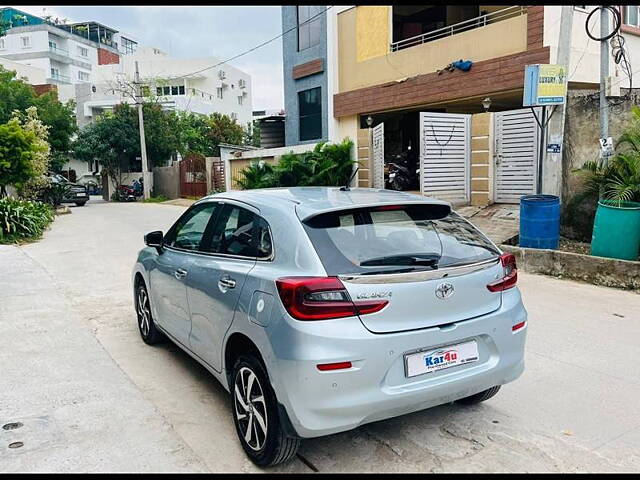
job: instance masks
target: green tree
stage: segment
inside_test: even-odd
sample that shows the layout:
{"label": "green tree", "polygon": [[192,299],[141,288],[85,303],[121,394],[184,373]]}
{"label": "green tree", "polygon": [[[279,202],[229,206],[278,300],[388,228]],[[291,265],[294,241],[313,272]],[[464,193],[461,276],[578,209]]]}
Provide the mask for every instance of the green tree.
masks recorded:
{"label": "green tree", "polygon": [[67,163],[69,152],[71,148],[71,139],[78,129],[76,124],[74,111],[75,107],[75,103],[72,99],[66,103],[61,103],[58,99],[56,92],[49,92],[35,98],[34,104],[38,109],[38,115],[42,122],[49,127],[49,135],[48,140],[51,150],[51,169],[57,172],[61,171],[64,164]]}
{"label": "green tree", "polygon": [[233,119],[227,115],[215,112],[208,116],[206,123],[208,128],[206,135],[207,138],[213,151],[213,156],[220,156],[219,143],[227,143],[235,145],[242,145],[245,138],[245,130]]}
{"label": "green tree", "polygon": [[105,172],[117,186],[121,184],[123,170],[131,164],[139,154],[139,145],[137,129],[137,120],[131,113],[130,108],[127,104],[116,106],[113,112],[104,113],[94,122],[81,129],[72,147],[72,152],[75,158],[86,161],[97,160]]}
{"label": "green tree", "polygon": [[38,97],[32,86],[21,80],[16,78],[16,72],[5,69],[0,65],[0,116],[0,123],[6,123],[11,117],[15,111],[25,112],[29,107],[34,106],[38,108],[38,116],[49,129],[49,140],[51,151],[51,168],[57,172],[66,163],[72,137],[77,131],[74,113],[74,102],[70,101],[65,104],[58,101],[57,93],[51,91]]}
{"label": "green tree", "polygon": [[0,65],[0,100],[0,123],[6,123],[11,117],[14,110],[24,111],[30,106],[34,106],[36,96],[33,88],[22,80],[16,79],[16,72],[8,70]]}
{"label": "green tree", "polygon": [[208,116],[199,115],[189,112],[179,112],[176,116],[179,134],[178,151],[184,156],[190,153],[198,153],[208,157],[220,155],[219,143],[227,143],[237,145],[246,144],[250,138],[245,129],[229,116],[215,112]]}
{"label": "green tree", "polygon": [[14,119],[18,121],[26,132],[31,132],[35,135],[32,161],[33,167],[32,172],[33,176],[20,185],[19,190],[20,196],[24,198],[35,199],[42,190],[48,187],[49,182],[45,175],[49,169],[50,147],[48,142],[49,132],[49,128],[39,119],[37,107],[32,107],[27,108],[26,112],[14,111]]}
{"label": "green tree", "polygon": [[27,181],[32,178],[37,174],[37,169],[33,159],[39,152],[38,140],[35,133],[32,131],[25,130],[17,119],[13,119],[6,123],[0,126],[0,197],[6,196],[6,185],[14,185],[19,188]]}
{"label": "green tree", "polygon": [[[176,127],[177,121],[175,113],[167,111],[163,111],[161,105],[154,103],[144,103],[143,108],[146,146],[150,167],[161,166],[166,165],[166,161],[178,150],[180,138],[178,130]],[[138,120],[137,112],[132,108],[131,109],[135,115],[136,125]]]}

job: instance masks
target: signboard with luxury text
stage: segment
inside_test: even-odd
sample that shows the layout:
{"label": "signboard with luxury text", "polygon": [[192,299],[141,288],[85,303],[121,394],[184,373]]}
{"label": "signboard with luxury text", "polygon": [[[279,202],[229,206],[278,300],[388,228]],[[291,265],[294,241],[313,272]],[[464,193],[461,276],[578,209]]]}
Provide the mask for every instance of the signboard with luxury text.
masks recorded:
{"label": "signboard with luxury text", "polygon": [[562,65],[539,64],[525,66],[523,106],[561,105],[565,103],[567,88],[567,82],[566,67]]}

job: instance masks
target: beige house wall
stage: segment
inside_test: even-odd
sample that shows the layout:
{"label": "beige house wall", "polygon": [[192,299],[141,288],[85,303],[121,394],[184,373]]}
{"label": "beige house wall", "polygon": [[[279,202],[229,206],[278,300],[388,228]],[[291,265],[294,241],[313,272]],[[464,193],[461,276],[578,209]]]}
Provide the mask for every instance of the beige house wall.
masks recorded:
{"label": "beige house wall", "polygon": [[359,6],[341,12],[338,16],[338,26],[339,78],[338,93],[399,80],[416,75],[437,71],[457,59],[472,59],[475,63],[485,60],[526,51],[527,47],[527,14],[493,23],[461,33],[395,52],[390,52],[391,33],[390,24],[391,7],[386,6],[374,7]]}

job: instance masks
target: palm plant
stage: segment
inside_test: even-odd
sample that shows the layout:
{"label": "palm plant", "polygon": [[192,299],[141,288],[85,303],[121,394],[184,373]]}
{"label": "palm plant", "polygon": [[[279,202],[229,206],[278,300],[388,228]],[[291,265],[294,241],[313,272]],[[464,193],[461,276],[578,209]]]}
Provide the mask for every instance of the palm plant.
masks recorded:
{"label": "palm plant", "polygon": [[602,160],[586,162],[577,172],[584,178],[583,195],[596,195],[600,198],[610,201],[619,205],[623,202],[640,202],[640,108],[635,105],[632,109],[633,118],[631,126],[622,134],[616,147],[618,152],[608,163]]}

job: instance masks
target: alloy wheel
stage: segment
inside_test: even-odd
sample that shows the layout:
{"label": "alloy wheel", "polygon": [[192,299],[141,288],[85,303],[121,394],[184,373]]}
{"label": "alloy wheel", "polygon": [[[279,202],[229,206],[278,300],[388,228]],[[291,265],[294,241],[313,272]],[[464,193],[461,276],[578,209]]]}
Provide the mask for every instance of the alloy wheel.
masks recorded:
{"label": "alloy wheel", "polygon": [[151,313],[150,308],[148,295],[145,288],[139,288],[138,293],[137,309],[139,326],[141,332],[144,338],[149,334]]}
{"label": "alloy wheel", "polygon": [[237,373],[234,384],[234,404],[236,416],[242,436],[249,447],[256,451],[261,450],[265,443],[267,437],[268,419],[264,393],[259,380],[256,375],[250,368],[242,367]]}

